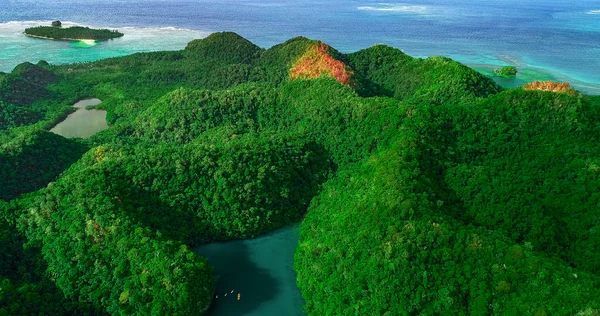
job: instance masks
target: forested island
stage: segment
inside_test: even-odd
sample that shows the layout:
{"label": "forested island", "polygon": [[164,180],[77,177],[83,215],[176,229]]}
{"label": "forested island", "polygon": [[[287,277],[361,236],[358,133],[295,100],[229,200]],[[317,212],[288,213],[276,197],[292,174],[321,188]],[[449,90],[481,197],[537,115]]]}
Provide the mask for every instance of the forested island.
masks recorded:
{"label": "forested island", "polygon": [[121,37],[125,35],[115,30],[101,29],[93,29],[86,27],[75,26],[66,28],[59,27],[58,21],[54,21],[53,26],[39,26],[25,29],[24,34],[28,36],[50,39],[57,40],[107,40]]}
{"label": "forested island", "polygon": [[500,68],[494,69],[494,72],[495,74],[507,77],[516,76],[518,72],[515,66],[505,66]]}
{"label": "forested island", "polygon": [[[212,267],[190,248],[208,243],[254,237],[300,221],[300,239],[293,262],[308,315],[597,315],[600,307],[600,119],[600,97],[584,95],[564,83],[540,82],[507,90],[468,67],[445,57],[413,58],[395,48],[379,45],[346,55],[323,42],[297,37],[265,50],[234,33],[215,33],[178,51],[142,53],[88,63],[55,66],[44,62],[22,64],[0,78],[0,315],[33,314],[194,315],[205,313],[214,298],[215,278]],[[73,102],[91,97],[101,99],[110,128],[87,139],[68,139],[47,131],[71,112]]]}

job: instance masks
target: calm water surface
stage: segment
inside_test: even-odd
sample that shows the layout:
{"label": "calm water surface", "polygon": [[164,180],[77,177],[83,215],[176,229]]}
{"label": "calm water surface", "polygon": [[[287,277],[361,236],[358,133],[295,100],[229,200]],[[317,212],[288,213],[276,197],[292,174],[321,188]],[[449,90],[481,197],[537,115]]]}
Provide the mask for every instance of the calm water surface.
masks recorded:
{"label": "calm water surface", "polygon": [[77,111],[69,115],[66,119],[55,126],[50,131],[56,134],[69,138],[73,138],[77,137],[82,138],[88,138],[98,132],[109,128],[106,119],[107,112],[103,110],[87,110],[86,106],[98,105],[102,101],[98,99],[89,99],[87,100],[82,100],[74,104],[74,107],[78,108]]}
{"label": "calm water surface", "polygon": [[[195,249],[195,252],[208,259],[209,263],[215,267],[215,272],[219,277],[217,284],[217,296],[208,315],[216,316],[246,315],[267,316],[289,316],[304,315],[300,308],[305,304],[296,285],[296,274],[293,270],[293,258],[299,237],[299,225],[296,224],[254,239],[208,244]],[[240,293],[240,301],[236,298]]]}

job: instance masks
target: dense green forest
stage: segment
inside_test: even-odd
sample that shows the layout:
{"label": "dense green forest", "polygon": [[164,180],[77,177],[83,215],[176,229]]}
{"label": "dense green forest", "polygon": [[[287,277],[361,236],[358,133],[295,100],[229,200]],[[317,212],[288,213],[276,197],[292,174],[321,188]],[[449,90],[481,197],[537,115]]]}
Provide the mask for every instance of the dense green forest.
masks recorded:
{"label": "dense green forest", "polygon": [[99,29],[92,29],[88,27],[84,27],[76,26],[65,28],[49,26],[39,26],[25,29],[24,34],[31,36],[35,36],[59,40],[107,40],[121,37],[125,35],[115,30]]}
{"label": "dense green forest", "polygon": [[[480,315],[598,315],[600,307],[600,99],[571,90],[562,93],[551,85],[536,85],[534,89],[504,89],[468,67],[444,57],[414,58],[383,44],[345,55],[321,42],[299,37],[265,50],[233,33],[217,33],[190,43],[183,51],[144,53],[86,63],[56,66],[43,62],[19,65],[9,74],[0,74],[0,290],[0,315],[29,314],[198,315],[209,309],[216,281],[209,263],[189,249],[206,243],[253,237],[302,220],[294,267],[308,315],[413,315],[417,314]],[[72,110],[68,105],[88,97],[100,98],[111,127],[87,139],[67,139],[47,131]]]}

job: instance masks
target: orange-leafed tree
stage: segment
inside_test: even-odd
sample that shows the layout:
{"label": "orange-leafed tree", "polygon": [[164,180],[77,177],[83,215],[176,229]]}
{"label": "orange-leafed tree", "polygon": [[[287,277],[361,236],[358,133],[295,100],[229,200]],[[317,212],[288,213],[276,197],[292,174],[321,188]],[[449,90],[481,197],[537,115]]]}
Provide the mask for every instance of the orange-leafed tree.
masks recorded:
{"label": "orange-leafed tree", "polygon": [[320,43],[309,48],[293,65],[289,72],[291,79],[308,79],[317,78],[323,76],[329,76],[334,78],[339,82],[343,84],[349,84],[351,80],[351,72],[344,63],[332,57],[329,53],[329,46],[321,42]]}
{"label": "orange-leafed tree", "polygon": [[572,96],[576,95],[576,91],[572,88],[568,82],[561,83],[557,82],[549,81],[536,81],[527,84],[523,86],[523,90],[536,90],[549,91],[559,93],[567,94]]}

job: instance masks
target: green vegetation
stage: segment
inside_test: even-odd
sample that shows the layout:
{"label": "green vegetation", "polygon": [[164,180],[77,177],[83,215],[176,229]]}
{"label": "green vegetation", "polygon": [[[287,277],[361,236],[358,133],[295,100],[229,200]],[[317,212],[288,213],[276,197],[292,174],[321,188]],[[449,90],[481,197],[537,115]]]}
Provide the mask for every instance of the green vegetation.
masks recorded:
{"label": "green vegetation", "polygon": [[40,85],[35,77],[31,80],[16,73],[4,74],[0,75],[0,98],[3,102],[13,104],[19,106],[27,106],[38,100],[50,97],[50,93],[43,85]]}
{"label": "green vegetation", "polygon": [[107,40],[121,37],[125,35],[115,30],[99,29],[92,29],[88,27],[81,27],[77,26],[65,28],[50,26],[40,26],[25,29],[24,34],[26,35],[58,40]]}
{"label": "green vegetation", "polygon": [[[189,249],[201,244],[256,236],[301,220],[301,235],[294,266],[309,315],[395,315],[400,314],[595,315],[600,305],[599,207],[600,171],[600,100],[574,91],[568,94],[545,91],[506,90],[464,65],[442,57],[416,59],[383,45],[345,55],[322,43],[299,37],[265,50],[233,33],[219,33],[191,42],[183,51],[147,53],[74,65],[22,64],[10,74],[0,74],[0,227],[0,315],[22,313],[24,306],[40,301],[30,312],[52,314],[201,315],[211,303],[215,282],[210,265]],[[86,140],[69,140],[46,131],[69,111],[73,101],[90,97],[100,98],[111,127]]]}
{"label": "green vegetation", "polygon": [[31,192],[44,187],[58,176],[64,170],[80,158],[83,153],[87,150],[87,146],[75,140],[69,140],[49,132],[35,129],[24,129],[11,130],[0,136],[0,183],[2,183],[2,190],[0,194],[0,199],[8,201],[24,193]]}
{"label": "green vegetation", "polygon": [[515,66],[505,66],[494,70],[494,73],[498,75],[509,77],[510,76],[515,76],[518,72]]}
{"label": "green vegetation", "polygon": [[472,105],[448,106],[416,110],[403,127],[395,145],[338,174],[337,179],[329,182],[321,195],[313,201],[301,228],[301,240],[295,259],[299,285],[307,302],[307,311],[316,314],[394,314],[397,310],[404,313],[453,314],[530,314],[567,315],[585,311],[599,305],[597,289],[600,281],[597,263],[598,232],[597,211],[594,187],[598,186],[598,173],[589,170],[598,154],[596,146],[598,131],[590,120],[598,111],[582,100],[553,94],[529,93],[515,90],[501,93]]}
{"label": "green vegetation", "polygon": [[263,50],[259,47],[235,33],[227,32],[215,33],[204,39],[199,40],[195,40],[189,43],[183,53],[190,59],[200,59],[204,60],[209,59],[219,61],[226,64],[247,64],[251,63],[258,58]]}
{"label": "green vegetation", "polygon": [[20,234],[4,219],[0,218],[0,315],[14,315],[37,314],[51,315],[62,314],[72,314],[78,312],[103,315],[100,311],[95,311],[85,304],[66,299],[51,280],[45,274],[46,264],[41,257],[39,250],[27,244],[26,239]]}
{"label": "green vegetation", "polygon": [[0,130],[4,130],[6,129],[28,124],[39,121],[42,118],[39,114],[26,107],[21,107],[10,104],[6,104],[0,100]]}
{"label": "green vegetation", "polygon": [[347,56],[349,64],[359,75],[363,83],[358,92],[365,96],[375,96],[380,95],[393,97],[411,103],[432,105],[455,104],[462,102],[468,102],[474,98],[485,97],[500,91],[500,87],[491,80],[487,80],[484,76],[461,64],[444,57],[431,57],[424,60],[411,57],[394,48],[382,45],[378,45],[352,54]]}
{"label": "green vegetation", "polygon": [[72,109],[69,104],[75,100],[71,95],[63,95],[48,88],[59,81],[59,77],[47,69],[49,66],[45,61],[41,61],[36,65],[29,63],[24,63],[19,65],[9,74],[0,72],[0,131],[25,125],[30,125],[36,123],[38,128],[46,128],[53,125],[68,114]]}

